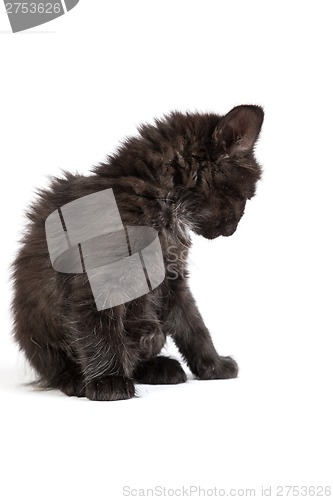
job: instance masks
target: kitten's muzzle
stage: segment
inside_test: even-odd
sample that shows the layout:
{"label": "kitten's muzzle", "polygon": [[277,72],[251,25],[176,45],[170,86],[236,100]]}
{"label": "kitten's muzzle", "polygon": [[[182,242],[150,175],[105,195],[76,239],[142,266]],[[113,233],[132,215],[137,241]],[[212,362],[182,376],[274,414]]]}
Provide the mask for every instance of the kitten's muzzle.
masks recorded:
{"label": "kitten's muzzle", "polygon": [[232,225],[234,226],[227,226],[221,231],[221,235],[225,237],[226,237],[230,236],[234,234],[237,228],[237,225]]}
{"label": "kitten's muzzle", "polygon": [[208,227],[202,228],[200,232],[198,233],[207,239],[214,239],[221,236],[227,237],[233,235],[237,228],[237,224],[235,225],[228,225],[223,227],[213,228]]}

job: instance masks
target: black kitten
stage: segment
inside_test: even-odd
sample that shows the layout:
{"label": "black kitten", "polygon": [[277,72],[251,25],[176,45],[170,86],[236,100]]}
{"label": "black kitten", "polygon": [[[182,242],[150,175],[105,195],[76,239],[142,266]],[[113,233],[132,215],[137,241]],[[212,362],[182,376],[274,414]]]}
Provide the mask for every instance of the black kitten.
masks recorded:
{"label": "black kitten", "polygon": [[[141,125],[139,136],[128,139],[108,161],[94,168],[90,176],[66,174],[64,178],[54,179],[49,190],[40,191],[39,198],[28,214],[30,221],[19,253],[13,265],[15,338],[37,372],[44,387],[58,388],[68,395],[85,396],[93,400],[116,400],[134,397],[134,382],[153,384],[173,384],[187,381],[185,372],[176,360],[158,355],[165,343],[167,335],[171,335],[193,374],[200,379],[223,379],[236,377],[238,370],[235,360],[218,355],[187,285],[186,257],[190,244],[189,229],[209,239],[233,234],[244,211],[246,200],[254,196],[256,183],[260,177],[260,168],[254,159],[253,148],[261,128],[264,114],[260,106],[236,106],[226,115],[173,113],[152,125]],[[158,232],[163,254],[166,276],[162,284],[152,291],[130,302],[100,311],[96,307],[90,285],[85,274],[68,274],[55,271],[50,262],[45,232],[45,221],[51,213],[73,200],[112,187],[123,224],[131,226],[150,226]]]}

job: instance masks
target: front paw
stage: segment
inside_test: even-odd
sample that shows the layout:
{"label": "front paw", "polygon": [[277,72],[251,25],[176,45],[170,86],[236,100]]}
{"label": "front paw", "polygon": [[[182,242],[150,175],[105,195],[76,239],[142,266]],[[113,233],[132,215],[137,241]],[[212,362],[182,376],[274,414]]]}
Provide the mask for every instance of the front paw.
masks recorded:
{"label": "front paw", "polygon": [[229,356],[225,357],[221,356],[216,360],[215,360],[210,363],[200,363],[193,372],[198,378],[203,380],[220,379],[225,379],[236,378],[238,374],[238,364]]}
{"label": "front paw", "polygon": [[133,397],[135,392],[134,387],[132,380],[126,378],[121,376],[106,376],[89,382],[86,386],[86,397],[92,400],[97,401],[111,401],[129,399]]}

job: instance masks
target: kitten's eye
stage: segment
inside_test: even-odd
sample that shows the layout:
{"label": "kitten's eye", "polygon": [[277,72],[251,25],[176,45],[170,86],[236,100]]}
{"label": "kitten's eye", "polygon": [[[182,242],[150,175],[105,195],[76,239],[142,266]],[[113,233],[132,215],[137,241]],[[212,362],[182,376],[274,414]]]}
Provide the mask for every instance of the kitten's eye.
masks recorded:
{"label": "kitten's eye", "polygon": [[240,194],[238,194],[235,196],[239,201],[244,202],[248,201],[246,200],[248,199],[244,196]]}

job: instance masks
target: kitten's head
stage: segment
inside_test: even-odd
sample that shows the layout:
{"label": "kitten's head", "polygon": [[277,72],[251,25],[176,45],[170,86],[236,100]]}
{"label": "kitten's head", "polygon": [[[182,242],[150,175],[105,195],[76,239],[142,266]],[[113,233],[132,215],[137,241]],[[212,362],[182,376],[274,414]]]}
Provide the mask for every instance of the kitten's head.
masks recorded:
{"label": "kitten's head", "polygon": [[181,179],[178,185],[180,199],[185,210],[188,224],[196,233],[210,239],[220,236],[229,236],[234,233],[244,212],[246,202],[254,196],[257,182],[261,174],[261,169],[254,157],[253,149],[262,125],[264,113],[261,107],[257,106],[244,105],[233,108],[229,113],[224,116],[196,114],[186,116],[188,123],[188,132],[182,156],[185,160],[181,173]]}

